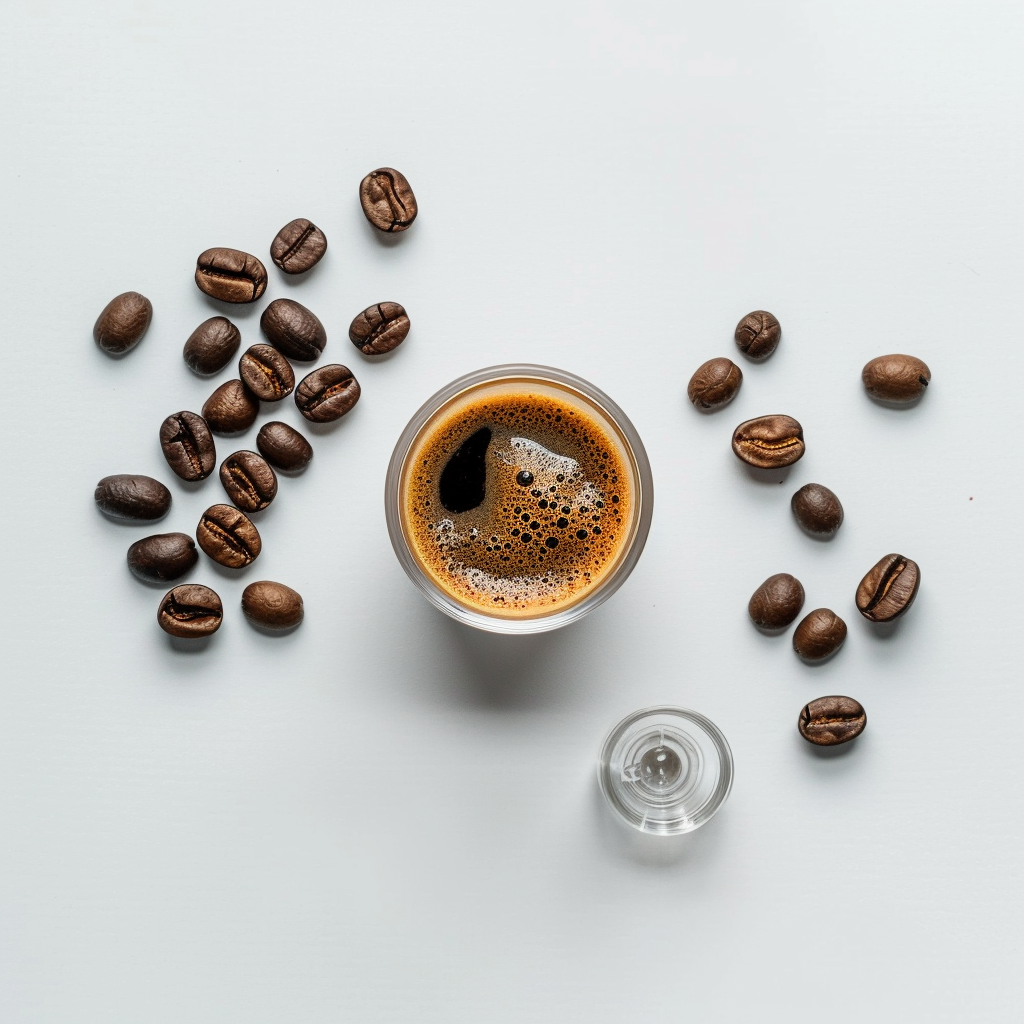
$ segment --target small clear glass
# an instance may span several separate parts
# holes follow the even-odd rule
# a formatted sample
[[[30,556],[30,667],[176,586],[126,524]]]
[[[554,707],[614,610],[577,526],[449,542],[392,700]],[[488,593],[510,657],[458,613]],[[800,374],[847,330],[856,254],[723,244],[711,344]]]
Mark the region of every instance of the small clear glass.
[[[492,632],[528,635],[554,629],[574,622],[609,598],[624,583],[641,555],[649,530],[653,505],[653,482],[649,463],[642,441],[626,415],[607,395],[580,377],[551,367],[528,364],[505,364],[482,369],[459,378],[436,393],[417,411],[398,440],[389,465],[385,488],[386,520],[392,545],[403,569],[423,595],[439,610],[465,624]],[[534,386],[577,405],[598,422],[620,448],[620,456],[631,472],[632,514],[614,563],[608,572],[583,596],[547,611],[515,617],[489,613],[460,600],[441,585],[418,558],[406,524],[405,505],[410,457],[439,421],[461,401],[472,401],[478,393],[500,393],[500,388]]]
[[[613,729],[602,746],[598,767],[599,785],[610,805],[623,821],[642,832],[658,835],[675,835],[692,831],[704,824],[714,815],[728,797],[733,782],[733,759],[729,745],[721,731],[706,717],[694,711],[664,706],[640,710],[628,716]]]

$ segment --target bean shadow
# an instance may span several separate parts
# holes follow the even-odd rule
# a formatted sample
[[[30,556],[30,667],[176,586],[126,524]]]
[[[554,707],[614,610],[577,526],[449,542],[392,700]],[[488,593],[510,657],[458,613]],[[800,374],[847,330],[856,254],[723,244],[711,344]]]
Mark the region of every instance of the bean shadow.
[[[411,228],[401,232],[386,232],[378,230],[368,221],[360,208],[364,237],[370,238],[381,247],[387,249],[396,247],[403,241],[405,236]]]
[[[780,485],[786,482],[791,466],[767,469],[756,467],[737,459],[736,461],[741,472],[745,473],[747,479],[763,485]]]
[[[167,645],[172,652],[177,655],[199,655],[204,653],[208,650],[215,638],[216,634],[207,637],[195,638],[187,638],[175,637],[165,633]]]

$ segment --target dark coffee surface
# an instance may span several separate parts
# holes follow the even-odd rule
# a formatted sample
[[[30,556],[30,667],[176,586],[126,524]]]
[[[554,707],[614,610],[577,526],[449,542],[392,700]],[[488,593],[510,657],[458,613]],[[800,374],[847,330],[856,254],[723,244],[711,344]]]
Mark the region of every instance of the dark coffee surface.
[[[410,455],[405,482],[405,527],[412,547],[427,572],[456,599],[492,614],[519,617],[547,612],[581,598],[612,569],[630,534],[634,499],[631,467],[623,445],[576,396],[523,383],[458,401],[420,436]]]

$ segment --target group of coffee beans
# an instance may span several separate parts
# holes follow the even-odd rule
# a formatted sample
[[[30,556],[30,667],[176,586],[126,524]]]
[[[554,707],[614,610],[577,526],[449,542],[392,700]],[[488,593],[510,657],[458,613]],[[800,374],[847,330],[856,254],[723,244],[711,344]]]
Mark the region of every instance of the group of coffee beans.
[[[297,383],[291,362],[315,362],[327,344],[326,330],[313,312],[292,299],[276,299],[265,308],[259,324],[267,343],[249,346],[238,361],[238,377],[219,385],[203,406],[201,415],[184,409],[165,418],[158,438],[168,467],[183,480],[197,483],[213,474],[217,459],[214,434],[236,435],[250,428],[260,412],[260,402],[277,402],[292,394],[300,414],[312,423],[329,423],[350,412],[362,391],[352,371],[342,364],[321,365]],[[216,503],[204,512],[194,533],[200,549],[215,562],[232,569],[245,568],[260,555],[263,540],[249,516],[266,508],[278,494],[277,471],[294,474],[306,469],[314,452],[306,437],[286,423],[275,420],[262,426],[256,438],[257,452],[240,449],[220,464],[219,476],[230,503]],[[257,257],[233,248],[206,249],[197,259],[194,281],[205,294],[227,303],[253,303],[263,295],[269,282],[266,267]],[[152,523],[170,511],[171,493],[163,483],[145,475],[119,474],[103,478],[95,488],[95,503],[106,515],[123,520]],[[368,221],[380,232],[404,232],[418,215],[416,199],[406,178],[393,168],[379,168],[364,177],[359,187],[359,202]],[[223,619],[223,603],[211,587],[184,583],[171,589],[161,600],[156,620],[167,633],[180,638],[201,638],[215,633]],[[175,581],[190,571],[200,559],[192,538],[182,532],[149,536],[131,545],[127,555],[130,571],[147,582]],[[125,292],[109,302],[94,325],[94,341],[106,352],[120,357],[134,348],[149,328],[154,310],[150,300],[136,292]],[[409,316],[398,302],[378,302],[356,315],[349,328],[349,340],[366,356],[389,353],[404,341],[410,330]],[[215,316],[202,323],[186,341],[182,358],[195,373],[207,377],[225,368],[240,348],[241,332],[226,316]],[[302,596],[284,584],[263,580],[246,586],[241,601],[244,614],[255,626],[285,631],[299,625],[303,616]],[[327,252],[326,235],[310,221],[300,217],[280,230],[270,245],[271,260],[286,274],[302,274],[313,268]]]
[[[914,561],[894,552],[880,559],[861,580],[856,592],[856,608],[873,623],[889,623],[908,611],[918,593],[921,572]],[[806,451],[801,423],[789,415],[771,414],[742,422],[732,434],[732,448],[737,457],[757,471],[785,468],[799,460]],[[920,399],[931,380],[928,365],[914,356],[894,354],[873,358],[862,370],[862,384],[872,399],[889,406],[909,406]],[[858,736],[867,722],[863,706],[846,696],[827,696],[805,705],[797,721],[800,734],[815,745],[830,746],[846,742]],[[804,606],[804,588],[794,576],[783,572],[766,579],[750,598],[747,611],[754,625],[768,634],[782,634],[795,620]],[[812,610],[797,624],[792,641],[796,654],[807,663],[820,663],[838,653],[848,633],[846,622],[829,607]],[[744,378],[741,369],[731,360],[723,356],[703,363],[691,377],[686,394],[695,407],[706,412],[721,409],[736,396]],[[843,522],[844,512],[839,498],[827,487],[812,482],[801,487],[792,497],[791,508],[800,527],[822,540],[833,537]],[[735,343],[748,358],[759,363],[773,354],[782,336],[778,318],[760,309],[742,318],[734,331]]]

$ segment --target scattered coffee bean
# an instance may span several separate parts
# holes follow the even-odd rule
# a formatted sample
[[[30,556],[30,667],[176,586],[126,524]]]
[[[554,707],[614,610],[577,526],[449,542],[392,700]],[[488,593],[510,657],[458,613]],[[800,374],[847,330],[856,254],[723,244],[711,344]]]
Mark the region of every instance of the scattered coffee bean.
[[[157,621],[164,631],[175,637],[195,639],[206,637],[217,631],[221,624],[223,616],[223,606],[220,598],[211,588],[197,584],[183,584],[169,591],[161,601]]]
[[[271,503],[276,495],[278,487],[277,479],[272,468],[261,456],[253,452],[243,450],[230,455],[220,466],[220,479],[229,498],[234,505],[246,512],[250,513],[262,510]]]
[[[244,513],[230,505],[216,504],[207,509],[203,514],[197,528],[196,538],[203,551],[216,562],[229,568],[241,568],[255,560],[260,553],[262,545],[260,536],[256,528]]]
[[[152,478],[144,475],[119,474],[105,477],[98,482],[94,494],[94,500],[101,511],[112,518],[139,521],[154,521],[163,518],[170,509],[172,498],[167,486]]]
[[[267,272],[261,261],[250,254],[232,248],[216,247],[207,250],[198,257],[195,275],[196,283],[201,290],[215,299],[231,303],[250,303],[260,298],[264,292],[267,284]]]
[[[767,358],[775,351],[781,336],[781,328],[778,320],[770,312],[759,310],[748,314],[737,324],[734,335],[737,345],[752,360],[761,361]]]
[[[366,355],[377,355],[389,352],[401,344],[409,333],[410,325],[409,318],[403,306],[394,302],[383,302],[369,307],[354,318],[349,329],[350,340]]]
[[[848,742],[859,736],[866,726],[866,713],[860,703],[846,696],[826,696],[812,701],[803,708],[798,719],[798,729],[802,737],[815,745],[832,746]]]
[[[196,414],[188,411],[182,411],[167,417],[160,428],[160,441],[164,456],[170,467],[180,478],[190,481],[200,480],[209,476],[215,467],[216,459],[215,443],[206,421]]]
[[[805,595],[802,584],[790,574],[782,573],[771,576],[755,590],[748,604],[748,613],[755,625],[764,630],[777,631],[788,627],[795,619],[803,606]]]
[[[313,371],[300,382],[295,392],[295,403],[304,417],[313,422],[328,422],[339,419],[351,410],[360,396],[360,386],[351,371],[341,364],[328,364]]]
[[[270,251],[273,262],[282,270],[289,274],[298,274],[307,271],[320,261],[327,249],[327,241],[324,233],[307,219],[301,218],[292,221],[280,230],[271,245]]]
[[[202,409],[202,414],[211,430],[220,434],[229,435],[241,433],[250,427],[257,417],[260,406],[256,397],[239,379],[232,379],[219,386],[207,400]]]
[[[193,538],[181,533],[156,534],[131,544],[127,554],[127,562],[132,573],[139,578],[149,582],[159,582],[172,581],[184,575],[194,567],[199,558]]]
[[[806,661],[820,661],[833,655],[842,647],[847,635],[847,624],[829,608],[818,608],[807,614],[797,626],[793,638],[793,647],[797,654]]]
[[[227,365],[239,347],[241,336],[239,329],[229,320],[222,316],[215,316],[201,323],[186,341],[183,352],[183,357],[187,365],[196,373],[205,376],[217,373]]]
[[[747,464],[764,469],[777,469],[793,464],[803,456],[805,449],[801,425],[794,418],[778,414],[765,416],[746,421],[738,426],[733,434],[732,447],[736,455]]]
[[[927,365],[916,357],[900,354],[892,354],[875,358],[865,365],[862,372],[862,381],[869,395],[880,402],[905,405],[917,402],[930,384],[931,374]]]
[[[118,295],[107,304],[96,321],[93,330],[94,340],[103,351],[113,355],[120,355],[128,352],[141,340],[151,323],[153,311],[152,305],[149,299],[137,292],[130,291]]]
[[[864,577],[857,588],[856,601],[858,609],[863,616],[874,622],[889,622],[904,614],[911,606],[916,598],[920,583],[920,570],[916,562],[899,554],[893,553],[881,558]]]
[[[361,181],[359,191],[360,202],[365,216],[374,227],[383,232],[400,232],[406,230],[417,217],[418,208],[414,194],[405,176],[393,168],[383,167],[371,172]]]
[[[720,357],[709,360],[700,366],[691,377],[687,390],[688,398],[697,409],[710,410],[719,408],[729,403],[736,395],[742,383],[742,370],[728,358]]]
[[[832,537],[842,524],[844,517],[844,510],[837,496],[829,489],[819,484],[809,483],[800,488],[793,496],[791,502],[792,511],[800,526],[810,534],[821,537]]]
[[[274,466],[281,470],[294,473],[305,469],[313,457],[313,449],[304,436],[289,425],[279,421],[273,421],[263,425],[257,436],[256,443],[261,454]]]
[[[286,356],[292,359],[303,361],[312,361],[318,359],[327,342],[326,332],[321,322],[309,309],[291,299],[277,299],[269,305],[261,316],[260,327],[270,342]]]
[[[302,621],[304,611],[302,598],[296,591],[282,584],[270,581],[258,581],[247,586],[243,592],[241,602],[243,612],[251,622],[266,629],[277,630],[291,629]]]
[[[295,383],[294,373],[289,363],[282,353],[270,345],[258,344],[250,347],[240,358],[239,367],[240,376],[251,392],[259,399],[265,401],[277,401],[283,399],[293,391]]]

